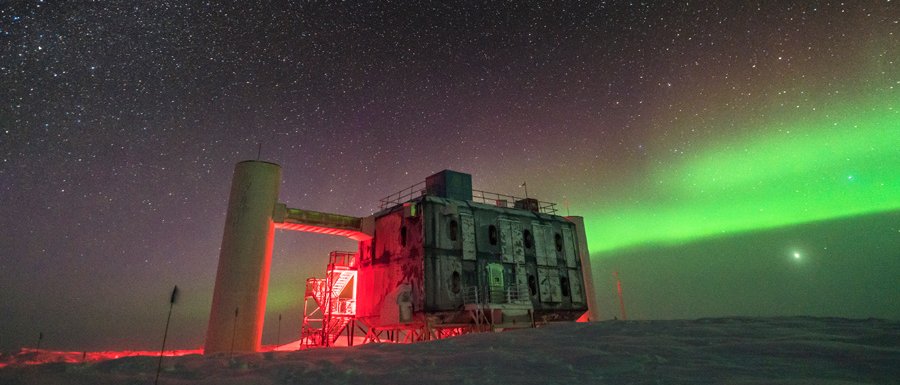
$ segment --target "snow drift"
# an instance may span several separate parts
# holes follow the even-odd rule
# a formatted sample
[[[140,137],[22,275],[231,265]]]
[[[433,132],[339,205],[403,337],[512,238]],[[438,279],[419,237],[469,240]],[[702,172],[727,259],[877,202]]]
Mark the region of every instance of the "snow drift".
[[[349,348],[316,349],[293,352],[271,352],[262,354],[165,357],[159,384],[581,384],[708,384],[900,384],[900,321],[872,320],[792,317],[787,318],[728,318],[664,321],[610,321],[586,324],[570,323],[553,324],[540,328],[497,333],[475,334],[412,345],[372,344]],[[0,369],[0,384],[153,384],[158,357],[139,356],[89,363],[51,363],[39,365],[16,364],[13,356],[6,356],[7,367]]]

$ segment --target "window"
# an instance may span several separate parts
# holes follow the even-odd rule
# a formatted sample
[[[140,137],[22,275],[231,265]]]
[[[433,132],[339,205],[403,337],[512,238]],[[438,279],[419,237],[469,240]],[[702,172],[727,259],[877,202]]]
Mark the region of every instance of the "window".
[[[401,246],[405,247],[407,244],[407,228],[403,225],[400,229],[400,240]]]
[[[561,252],[563,249],[563,239],[560,233],[555,233],[555,241],[556,251]]]
[[[523,242],[524,246],[526,249],[530,249],[533,247],[534,241],[532,233],[528,230],[527,229],[523,231]]]
[[[458,239],[458,235],[459,229],[458,222],[455,220],[451,220],[448,227],[448,234],[451,241],[455,241]]]
[[[451,290],[454,294],[458,294],[461,290],[461,277],[459,272],[455,270],[452,274],[451,279]]]
[[[528,283],[529,292],[531,296],[535,296],[537,293],[537,284],[536,277],[533,275],[529,274],[527,279]]]
[[[489,235],[488,233],[489,243],[492,245],[497,245],[498,241],[498,231],[496,226],[494,225],[490,225],[488,231]]]
[[[567,277],[560,277],[559,282],[560,280],[560,285],[562,294],[565,298],[570,296],[570,290],[569,281]]]

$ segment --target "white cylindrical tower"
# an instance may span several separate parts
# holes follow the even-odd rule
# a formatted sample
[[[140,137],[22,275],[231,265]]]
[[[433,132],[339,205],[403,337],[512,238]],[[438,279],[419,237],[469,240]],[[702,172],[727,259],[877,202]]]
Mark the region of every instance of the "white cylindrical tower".
[[[591,266],[590,255],[587,243],[585,226],[583,217],[579,216],[568,216],[567,219],[575,225],[579,255],[582,267],[583,279],[590,321],[599,321],[599,312],[596,301],[596,294],[593,282],[593,276]]]
[[[259,161],[242,161],[235,166],[221,248],[209,321],[204,350],[205,354],[221,352],[256,352],[260,349],[274,237],[273,211],[277,202],[281,178],[281,168],[277,164]]]

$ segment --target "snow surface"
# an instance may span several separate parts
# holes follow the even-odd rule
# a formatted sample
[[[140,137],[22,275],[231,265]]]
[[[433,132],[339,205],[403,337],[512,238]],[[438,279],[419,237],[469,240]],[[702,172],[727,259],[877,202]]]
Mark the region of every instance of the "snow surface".
[[[237,355],[231,359],[227,355],[165,357],[159,384],[564,384],[900,384],[900,321],[792,317],[788,318],[728,318],[663,321],[610,321],[594,323],[560,323],[539,328],[496,333],[471,334],[453,338],[410,345],[390,344],[371,344],[349,348],[312,349],[303,351]],[[86,363],[15,364],[14,356],[6,356],[7,367],[0,369],[0,384],[153,384],[158,357],[141,356]]]

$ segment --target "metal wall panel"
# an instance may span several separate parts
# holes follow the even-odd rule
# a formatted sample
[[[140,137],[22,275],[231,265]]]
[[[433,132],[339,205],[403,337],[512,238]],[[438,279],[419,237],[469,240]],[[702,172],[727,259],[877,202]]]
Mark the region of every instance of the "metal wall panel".
[[[546,225],[542,225],[535,223],[533,226],[536,260],[539,265],[548,266],[557,266],[557,254],[554,235],[555,235],[552,226]]]
[[[474,218],[470,214],[460,213],[461,233],[463,245],[463,260],[475,260],[477,248],[476,247]]]
[[[512,252],[513,256],[514,263],[525,263],[524,254],[523,231],[523,227],[521,222],[517,221],[510,221],[510,231],[513,248]]]
[[[454,309],[462,305],[462,285],[462,263],[458,256],[446,255],[440,255],[437,260],[438,269],[435,278],[436,282],[432,283],[435,293],[435,307],[442,309]]]
[[[437,226],[434,230],[435,232],[436,245],[438,248],[451,250],[452,249],[460,249],[459,224],[459,213],[456,205],[450,205],[441,207],[439,212],[435,213],[439,218],[436,222]],[[456,226],[457,235],[456,240],[451,239],[451,225],[454,221],[458,224]]]
[[[570,287],[571,299],[573,303],[577,303],[581,304],[584,303],[583,287],[582,287],[580,275],[581,274],[578,270],[574,269],[570,269],[568,274]]]
[[[514,261],[513,252],[513,243],[510,225],[511,225],[511,221],[504,219],[500,219],[498,223],[500,239],[502,260],[506,263],[511,263]]]
[[[500,219],[498,223],[500,231],[502,260],[507,263],[524,263],[524,249],[522,231],[522,225],[518,220]]]
[[[574,236],[572,230],[567,226],[562,227],[562,232],[564,244],[563,246],[567,267],[572,268],[577,267],[577,259],[576,248],[574,240]]]
[[[358,266],[358,288],[357,315],[361,317],[378,317],[387,297],[402,285],[408,285],[412,311],[417,312],[424,310],[427,291],[430,297],[431,288],[426,289],[426,285],[431,285],[425,278],[425,264],[423,258],[423,221],[418,217],[404,218],[402,209],[379,217],[375,221],[376,235],[373,240],[372,257]],[[401,229],[406,228],[406,245],[402,245]]]
[[[516,288],[517,288],[519,299],[527,299],[529,295],[529,291],[527,281],[527,269],[525,263],[516,264],[515,268]]]
[[[562,295],[560,286],[559,273],[555,268],[538,268],[538,275],[541,300],[543,302],[561,302]]]
[[[544,245],[546,248],[546,259],[547,265],[552,266],[557,266],[558,262],[558,253],[556,248],[555,233],[553,227],[548,225],[549,226],[544,226],[544,237],[545,241]]]
[[[545,244],[544,231],[544,226],[537,223],[532,224],[532,229],[536,262],[539,265],[545,266],[549,264],[547,261],[547,257]]]

